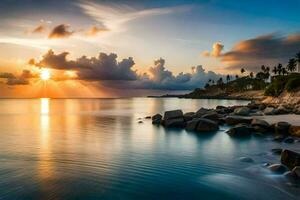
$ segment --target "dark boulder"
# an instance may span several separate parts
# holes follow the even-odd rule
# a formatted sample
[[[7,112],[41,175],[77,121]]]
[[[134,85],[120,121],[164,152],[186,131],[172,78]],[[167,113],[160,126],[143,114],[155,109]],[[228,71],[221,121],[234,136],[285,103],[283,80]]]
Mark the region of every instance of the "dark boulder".
[[[162,115],[158,114],[157,114],[153,116],[152,117],[152,124],[161,124],[162,119]]]
[[[286,172],[287,170],[288,172],[288,168],[285,166],[281,164],[273,164],[268,167],[272,172],[273,172],[277,174],[282,174]]]
[[[237,115],[244,116],[248,116],[250,112],[250,109],[247,107],[239,107],[241,108],[237,108],[234,110],[234,114]]]
[[[182,110],[172,110],[170,111],[166,111],[164,114],[164,120],[174,119],[179,118],[183,118],[183,114]]]
[[[297,166],[293,168],[292,173],[298,177],[296,178],[300,178],[300,166]]]
[[[169,119],[164,121],[164,126],[167,128],[181,128],[185,127],[185,122],[183,118],[176,118],[174,119]]]
[[[195,113],[195,117],[200,118],[204,115],[210,113],[208,112],[213,111],[211,109],[201,108]]]
[[[189,131],[195,131],[198,124],[200,118],[195,118],[187,122],[186,126],[186,130]]]
[[[234,125],[242,123],[250,124],[252,120],[252,118],[247,118],[235,116],[227,116],[225,119],[226,124],[230,125]]]
[[[263,120],[258,119],[254,118],[251,123],[251,125],[253,128],[255,132],[257,132],[264,133],[268,131],[270,127],[269,123]]]
[[[186,122],[191,120],[195,117],[195,113],[193,112],[188,112],[183,115],[184,119]]]
[[[247,125],[243,124],[239,124],[229,129],[226,133],[228,133],[230,136],[235,137],[249,137],[251,135],[251,131],[249,127]]]
[[[217,131],[219,128],[218,124],[215,122],[211,120],[207,119],[201,118],[198,123],[196,129],[197,132],[208,132]]]
[[[291,125],[287,122],[277,122],[274,127],[275,131],[276,134],[287,135],[289,134],[289,129]]]
[[[282,142],[285,138],[285,136],[281,135],[276,135],[273,139],[273,141],[278,142]]]
[[[217,112],[213,111],[210,112],[202,116],[202,118],[209,119],[214,121],[218,121],[220,117],[220,116]]]
[[[287,150],[283,150],[281,154],[281,163],[285,165],[291,170],[295,167],[298,166],[300,166],[300,154],[296,152],[289,150],[285,149]]]

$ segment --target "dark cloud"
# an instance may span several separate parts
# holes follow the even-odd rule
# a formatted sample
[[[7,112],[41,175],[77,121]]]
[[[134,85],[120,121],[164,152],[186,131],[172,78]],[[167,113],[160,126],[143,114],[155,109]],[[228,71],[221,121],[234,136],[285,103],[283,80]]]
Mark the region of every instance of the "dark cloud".
[[[232,50],[225,53],[221,56],[221,61],[227,64],[229,69],[237,69],[243,67],[249,70],[253,71],[257,71],[262,64],[267,65],[274,65],[278,63],[278,62],[285,63],[298,52],[300,51],[300,34],[296,34],[287,36],[281,36],[274,34],[270,34],[250,39],[241,41],[234,46]]]
[[[4,72],[0,73],[0,78],[2,79],[6,79],[6,82],[4,82],[8,85],[28,85],[30,83],[29,80],[29,79],[38,77],[38,75],[34,74],[29,70],[23,70],[21,74],[17,75],[12,74],[14,73],[10,73]]]
[[[149,68],[148,72],[143,74],[139,74],[131,68],[135,65],[133,58],[130,57],[119,62],[117,60],[117,55],[112,53],[110,54],[100,53],[98,57],[93,57],[89,58],[83,56],[75,60],[67,60],[68,51],[58,54],[56,54],[50,49],[39,62],[32,60],[28,61],[38,67],[47,67],[62,70],[74,70],[77,74],[77,79],[87,81],[99,82],[104,86],[112,88],[133,89],[169,90],[191,90],[197,87],[202,87],[210,79],[216,80],[222,76],[211,71],[205,72],[202,66],[192,67],[190,73],[184,73],[182,72],[177,75],[165,68],[165,60],[161,58],[154,61],[154,66]]]
[[[50,33],[48,36],[48,38],[52,39],[55,38],[66,38],[70,36],[75,32],[67,30],[71,27],[69,25],[61,24],[55,27],[54,28]]]
[[[112,53],[110,54],[100,53],[98,57],[93,57],[89,58],[85,56],[83,56],[75,60],[67,60],[68,52],[64,52],[59,54],[54,54],[53,50],[49,50],[38,63],[33,59],[29,60],[29,64],[34,65],[40,67],[47,67],[56,69],[61,70],[76,70],[79,79],[88,80],[135,80],[137,77],[136,72],[132,68],[135,63],[131,57],[124,59],[119,62],[117,60],[117,55]]]

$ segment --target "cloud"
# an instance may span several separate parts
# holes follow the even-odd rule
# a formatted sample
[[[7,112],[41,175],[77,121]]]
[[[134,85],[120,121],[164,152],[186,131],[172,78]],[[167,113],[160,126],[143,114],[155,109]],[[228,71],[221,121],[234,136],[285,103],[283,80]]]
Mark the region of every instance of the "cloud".
[[[149,67],[147,72],[143,74],[139,74],[137,71],[133,70],[134,65],[134,61],[131,57],[123,59],[120,61],[117,60],[117,55],[112,53],[108,54],[103,53],[99,53],[98,57],[92,57],[90,58],[83,56],[75,60],[68,60],[67,58],[68,52],[64,52],[56,54],[50,49],[42,58],[41,60],[37,62],[32,59],[28,62],[38,67],[46,67],[61,70],[73,70],[76,74],[76,79],[91,82],[99,82],[101,85],[112,88],[131,89],[171,90],[191,90],[197,87],[203,87],[209,79],[216,80],[220,77],[224,77],[223,75],[215,73],[211,71],[206,72],[202,66],[192,67],[190,72],[186,73],[182,72],[176,75],[165,67],[165,60],[161,58],[154,61],[153,67]],[[71,80],[75,80],[73,76]],[[68,78],[66,76],[63,80]]]
[[[104,4],[89,2],[82,2],[77,4],[83,11],[87,15],[89,16],[101,24],[105,29],[112,31],[119,31],[124,29],[124,24],[135,19],[145,17],[168,14],[176,12],[181,12],[189,10],[192,7],[186,6],[182,6],[163,8],[157,8],[138,10],[134,8],[127,5],[119,4]]]
[[[40,25],[38,26],[32,30],[32,33],[41,33],[45,32],[46,28],[46,26],[44,25]]]
[[[224,47],[224,45],[223,44],[219,42],[215,42],[213,45],[212,50],[211,52],[207,51],[202,52],[202,55],[206,57],[217,57],[221,56],[222,51]]]
[[[69,31],[70,26],[65,24],[61,24],[57,26],[53,28],[53,29],[48,36],[49,39],[60,38],[66,38],[70,36],[74,33],[73,31]]]
[[[38,63],[34,59],[30,59],[28,63],[40,67],[44,67],[56,69],[61,70],[76,70],[77,72],[78,79],[89,80],[136,80],[136,72],[132,68],[135,63],[131,57],[124,59],[119,62],[117,60],[117,55],[112,53],[110,54],[100,53],[97,57],[93,57],[89,58],[85,56],[83,56],[75,60],[67,60],[68,52],[63,52],[59,54],[54,54],[53,50],[49,50],[42,58]]]
[[[234,45],[234,47],[229,51],[220,56],[222,62],[228,66],[228,69],[238,69],[242,67],[246,68],[247,70],[256,71],[260,69],[259,66],[263,65],[267,65],[271,66],[277,64],[278,62],[285,63],[292,57],[300,50],[300,34],[294,34],[286,36],[281,36],[277,34],[270,34],[261,36],[251,39],[241,41]]]
[[[38,75],[37,74],[33,74],[30,70],[23,70],[21,74],[19,75],[14,75],[13,73],[9,73],[5,72],[0,73],[0,78],[5,79],[6,79],[6,84],[9,85],[13,86],[14,85],[28,85],[30,83],[29,80],[29,79],[38,77]]]
[[[87,36],[95,36],[102,32],[110,31],[106,28],[99,27],[95,26],[92,26],[86,33]]]

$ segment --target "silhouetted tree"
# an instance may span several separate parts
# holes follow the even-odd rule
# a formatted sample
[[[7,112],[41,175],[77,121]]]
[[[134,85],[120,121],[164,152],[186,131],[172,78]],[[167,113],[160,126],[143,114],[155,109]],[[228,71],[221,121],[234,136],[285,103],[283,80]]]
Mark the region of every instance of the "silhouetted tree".
[[[231,78],[230,75],[228,75],[226,76],[227,84],[229,82]]]
[[[296,59],[292,58],[293,59],[290,59],[288,63],[286,68],[287,68],[288,71],[292,72],[296,70],[296,66],[297,64]]]
[[[205,87],[206,90],[210,85],[209,83],[208,83],[206,83],[204,87]]]
[[[237,75],[234,77],[237,79],[240,77]]]
[[[241,68],[241,73],[242,75],[245,71],[245,69],[243,68]]]
[[[280,76],[282,73],[283,67],[281,63],[280,62],[277,66],[277,71]]]
[[[250,78],[253,78],[254,77],[254,73],[252,72],[250,72],[249,76],[250,74]]]
[[[297,72],[300,72],[300,68],[299,70],[300,66],[300,51],[295,55],[295,59],[297,63],[298,67]]]
[[[288,72],[286,68],[282,68],[282,75],[284,75],[288,74]]]
[[[274,65],[272,72],[276,75],[278,71],[277,67],[275,66]]]
[[[223,79],[224,78],[220,77],[217,82],[217,85],[223,85]]]

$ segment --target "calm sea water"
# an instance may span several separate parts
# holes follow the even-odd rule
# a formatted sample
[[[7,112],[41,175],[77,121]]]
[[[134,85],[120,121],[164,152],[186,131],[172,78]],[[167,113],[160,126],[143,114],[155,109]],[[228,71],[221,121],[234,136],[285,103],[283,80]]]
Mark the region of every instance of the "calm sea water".
[[[227,127],[222,127],[216,134],[206,134],[188,133],[183,130],[166,130],[162,127],[153,126],[150,120],[143,119],[144,123],[139,124],[138,119],[167,110],[180,108],[186,111],[195,111],[202,106],[213,108],[217,105],[226,105],[245,104],[245,101],[168,99],[133,98],[131,99],[18,99],[14,100],[8,99],[0,100],[0,199],[24,199],[28,200],[57,199],[65,200],[78,199],[225,199],[295,199],[299,198],[300,189],[292,186],[280,175],[273,175],[262,165],[266,162],[279,163],[279,157],[269,153],[271,149],[281,145],[264,138],[253,138],[245,140],[232,139],[224,132]],[[243,163],[237,159],[243,156],[254,158],[255,163]],[[299,144],[286,144],[287,148],[299,148]]]

